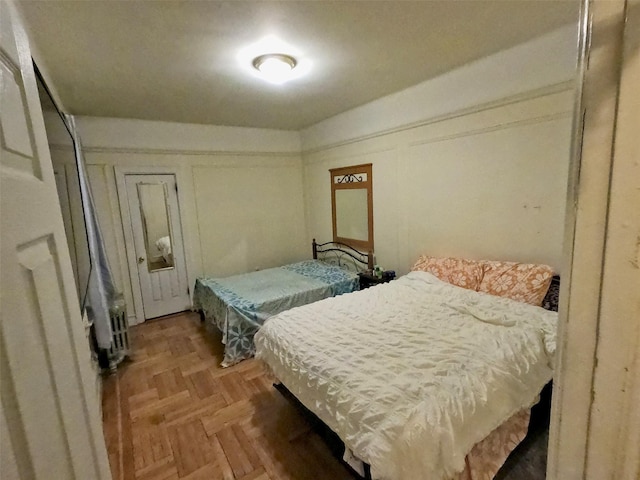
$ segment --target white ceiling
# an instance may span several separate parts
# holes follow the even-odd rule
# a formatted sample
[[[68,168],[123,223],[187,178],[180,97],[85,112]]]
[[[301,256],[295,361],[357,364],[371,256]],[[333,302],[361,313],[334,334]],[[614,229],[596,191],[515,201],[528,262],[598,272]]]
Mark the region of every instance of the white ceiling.
[[[19,3],[31,38],[66,110],[73,114],[297,130],[386,95],[411,86],[473,60],[520,43],[578,19],[578,0],[430,1],[143,1],[27,1]],[[248,73],[248,64],[240,65],[237,53],[269,34],[293,46],[298,58],[311,64],[308,75],[279,87],[265,82]]]

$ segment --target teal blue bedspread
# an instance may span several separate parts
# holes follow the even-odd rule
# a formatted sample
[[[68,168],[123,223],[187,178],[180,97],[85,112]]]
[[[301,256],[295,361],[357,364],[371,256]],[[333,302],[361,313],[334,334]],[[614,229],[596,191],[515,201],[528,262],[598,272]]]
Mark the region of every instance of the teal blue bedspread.
[[[320,300],[329,297],[358,290],[358,275],[335,266],[326,264],[316,260],[309,260],[293,264],[224,278],[197,278],[194,290],[194,307],[203,311],[206,319],[216,325],[222,331],[225,348],[223,366],[229,366],[254,355],[255,350],[253,338],[260,327],[269,317],[286,310]]]

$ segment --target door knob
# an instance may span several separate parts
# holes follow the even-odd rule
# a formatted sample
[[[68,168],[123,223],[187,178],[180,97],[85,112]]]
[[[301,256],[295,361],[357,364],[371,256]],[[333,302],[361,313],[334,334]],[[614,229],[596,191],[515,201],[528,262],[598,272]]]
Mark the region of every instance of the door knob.
[[[138,263],[141,264],[145,261],[144,257],[139,257],[138,259]]]

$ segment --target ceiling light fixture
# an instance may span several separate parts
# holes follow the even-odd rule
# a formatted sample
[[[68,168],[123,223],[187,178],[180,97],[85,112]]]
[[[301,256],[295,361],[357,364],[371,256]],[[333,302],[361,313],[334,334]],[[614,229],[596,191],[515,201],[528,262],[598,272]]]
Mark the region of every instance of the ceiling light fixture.
[[[272,83],[281,84],[292,78],[292,72],[298,63],[295,58],[289,55],[280,53],[267,53],[254,58],[252,64],[254,68],[260,72],[264,79]]]

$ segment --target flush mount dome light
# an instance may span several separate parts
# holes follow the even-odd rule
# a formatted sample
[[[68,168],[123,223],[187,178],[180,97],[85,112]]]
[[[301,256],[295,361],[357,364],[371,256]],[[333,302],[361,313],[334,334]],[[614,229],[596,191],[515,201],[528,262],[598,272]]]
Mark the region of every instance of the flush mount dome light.
[[[259,71],[262,76],[268,81],[279,84],[280,83],[284,83],[292,77],[292,72],[297,64],[296,59],[289,55],[278,53],[269,53],[254,58],[252,63],[254,68]]]

